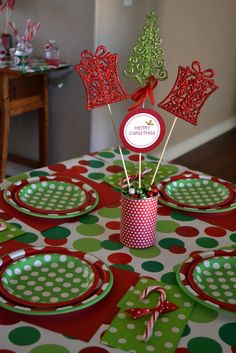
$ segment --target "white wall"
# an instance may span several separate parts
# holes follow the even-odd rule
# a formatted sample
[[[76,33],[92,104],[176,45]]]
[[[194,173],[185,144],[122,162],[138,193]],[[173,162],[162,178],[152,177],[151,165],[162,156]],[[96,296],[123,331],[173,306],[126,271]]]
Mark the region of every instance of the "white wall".
[[[159,18],[160,29],[169,77],[168,81],[160,82],[156,91],[156,103],[160,102],[169,92],[174,83],[179,65],[188,66],[194,60],[199,60],[204,68],[214,67],[216,71],[216,81],[220,87],[208,100],[201,112],[197,128],[179,119],[172,136],[166,156],[167,159],[173,158],[218,135],[235,125],[236,105],[236,43],[235,38],[236,0],[132,0],[132,6],[124,6],[124,0],[23,0],[17,1],[14,17],[17,26],[22,27],[27,18],[41,22],[41,27],[34,41],[34,52],[42,55],[42,45],[50,37],[57,39],[61,52],[61,59],[73,65],[79,62],[82,49],[93,49],[103,43],[108,50],[119,54],[119,70],[121,81],[130,94],[138,85],[136,80],[127,78],[123,74],[123,70],[139,35],[142,31],[146,15],[151,9],[155,9]],[[103,107],[88,113],[85,108],[86,103],[84,89],[80,78],[74,71],[64,79],[64,86],[61,90],[51,84],[49,89],[50,107],[50,124],[49,157],[50,163],[66,159],[94,150],[111,146],[116,144],[107,108]],[[35,156],[37,149],[37,138],[36,120],[25,117],[25,119],[12,118],[11,151],[21,151],[28,157]],[[132,103],[128,100],[111,105],[117,128],[127,112],[127,107]],[[155,106],[165,119],[168,131],[173,120],[173,116]],[[160,154],[163,144],[154,151],[156,155]]]
[[[125,8],[123,0],[96,0],[96,44],[106,43],[109,50],[120,54],[119,69],[122,81],[129,92],[138,85],[136,80],[127,78],[122,75],[122,71],[126,64],[128,57],[132,55],[132,50],[138,36],[142,31],[145,20],[145,16],[151,9],[155,9],[159,19],[160,33],[163,40],[164,56],[167,62],[167,68],[169,72],[169,80],[160,83],[156,91],[156,103],[160,102],[170,91],[176,78],[178,65],[186,66],[191,64],[193,60],[199,60],[204,69],[211,67],[216,70],[216,82],[220,87],[207,101],[201,112],[198,126],[196,127],[179,119],[172,135],[167,153],[166,158],[174,158],[184,153],[198,145],[214,137],[235,126],[236,104],[235,96],[236,82],[236,53],[235,26],[236,0],[230,0],[225,1],[219,0],[158,0],[133,0],[133,5]],[[92,111],[92,129],[91,148],[95,149],[104,147],[114,144],[113,134],[107,122],[108,116],[105,107]],[[125,102],[111,105],[118,125],[126,113],[125,109],[131,102]],[[156,107],[165,119],[168,131],[173,121],[174,116]],[[164,143],[153,152],[158,156]]]

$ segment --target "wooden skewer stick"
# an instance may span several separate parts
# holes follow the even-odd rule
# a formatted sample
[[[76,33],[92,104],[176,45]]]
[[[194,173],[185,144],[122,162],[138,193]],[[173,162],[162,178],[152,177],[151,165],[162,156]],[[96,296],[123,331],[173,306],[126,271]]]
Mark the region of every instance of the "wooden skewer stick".
[[[142,155],[143,154],[139,153],[139,164],[138,179],[138,186],[140,190],[141,188],[141,161]]]
[[[176,122],[178,118],[176,116],[172,125],[167,138],[164,146],[159,160],[155,171],[151,182],[151,186],[154,182],[155,178],[158,171],[163,157],[168,144],[170,138],[174,128]]]
[[[117,143],[119,150],[123,166],[127,182],[129,189],[130,187],[129,177],[128,174],[127,169],[125,163],[124,158],[120,145],[119,136],[115,126],[115,122],[114,121],[112,112],[110,104],[107,104],[112,124],[114,133],[117,141]]]

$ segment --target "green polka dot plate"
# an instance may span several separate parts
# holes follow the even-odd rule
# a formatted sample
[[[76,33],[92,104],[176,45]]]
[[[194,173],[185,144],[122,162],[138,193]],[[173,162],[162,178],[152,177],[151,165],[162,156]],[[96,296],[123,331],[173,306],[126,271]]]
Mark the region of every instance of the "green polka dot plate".
[[[101,260],[90,254],[83,253],[79,251],[69,250],[64,248],[52,247],[47,246],[42,248],[29,248],[11,253],[0,259],[0,305],[9,310],[21,313],[35,315],[49,315],[60,314],[84,309],[94,304],[107,295],[111,288],[113,283],[113,277],[111,271]]]
[[[200,175],[196,176],[183,176],[176,176],[169,178],[169,181],[162,181],[162,195],[168,200],[176,205],[185,206],[192,208],[208,208],[217,207],[223,205],[232,200],[234,194],[234,188],[230,183],[224,182],[219,179],[215,177],[210,177]]]
[[[183,264],[179,266],[176,272],[177,281],[182,290],[194,300],[209,308],[219,311],[223,310],[231,313],[236,314],[236,250],[227,250],[225,249],[199,253],[194,255],[186,260],[185,260]]]
[[[236,313],[236,251],[232,251],[230,254],[217,256],[217,250],[214,256],[208,258],[200,259],[192,264],[189,269],[188,274],[188,279],[191,286],[194,290],[204,298],[217,304],[224,308],[235,311]]]
[[[231,211],[235,209],[236,209],[236,197],[235,188],[232,184],[225,182],[224,181],[224,185],[227,185],[232,192],[232,200],[231,198],[224,204],[217,206],[209,206],[209,208],[193,207],[186,206],[175,203],[167,199],[163,193],[163,188],[164,182],[162,182],[158,184],[158,188],[160,192],[160,194],[158,200],[160,203],[171,208],[181,210],[188,212],[205,213],[222,213]],[[193,178],[199,175],[195,174],[186,173],[181,175],[182,176],[178,176],[178,178]],[[165,180],[165,184],[169,182],[171,178]]]
[[[76,217],[89,212],[97,206],[98,202],[98,193],[89,185],[76,179],[56,176],[39,176],[18,181],[13,184],[7,189],[4,192],[4,198],[6,202],[19,211],[34,217],[55,218],[67,218]]]

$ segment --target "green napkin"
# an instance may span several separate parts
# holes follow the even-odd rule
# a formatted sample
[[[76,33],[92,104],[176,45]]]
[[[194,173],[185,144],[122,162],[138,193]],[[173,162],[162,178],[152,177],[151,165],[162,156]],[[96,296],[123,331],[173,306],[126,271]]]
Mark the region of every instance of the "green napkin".
[[[25,233],[25,231],[21,229],[18,228],[13,224],[8,223],[0,219],[0,223],[1,222],[7,225],[7,228],[5,230],[1,231],[0,232],[0,243],[2,243],[14,238],[15,238]]]
[[[174,165],[168,164],[162,164],[164,165],[160,165],[156,178],[156,182],[158,182],[178,172],[178,167]],[[125,178],[125,173],[126,172],[122,171],[111,175],[107,175],[103,180],[104,181],[112,186],[117,189],[120,190],[120,188],[119,184],[122,179]],[[143,161],[142,164],[142,171],[146,170],[147,169],[151,169],[151,171],[147,174],[145,174],[143,180],[145,184],[150,185],[156,168],[156,163]],[[126,160],[126,167],[128,172],[128,176],[133,175],[138,173],[138,163],[128,162]],[[114,161],[114,165],[118,166],[123,167],[121,160],[116,160],[118,161]]]
[[[105,333],[102,338],[102,343],[112,347],[119,348],[129,352],[143,353],[147,352],[164,353],[174,353],[194,306],[195,302],[184,294],[179,287],[171,284],[167,284],[150,279],[142,278],[136,285],[132,291],[128,291],[117,306],[121,309],[120,310]],[[149,321],[150,315],[134,319],[125,312],[125,310],[134,307],[147,307],[151,308],[156,306],[158,301],[159,295],[157,292],[151,292],[141,303],[139,297],[142,291],[150,285],[159,285],[166,289],[167,299],[171,302],[175,303],[179,308],[171,312],[162,314],[158,319],[154,327],[153,334],[147,342],[142,341],[142,336],[145,330],[145,323]]]

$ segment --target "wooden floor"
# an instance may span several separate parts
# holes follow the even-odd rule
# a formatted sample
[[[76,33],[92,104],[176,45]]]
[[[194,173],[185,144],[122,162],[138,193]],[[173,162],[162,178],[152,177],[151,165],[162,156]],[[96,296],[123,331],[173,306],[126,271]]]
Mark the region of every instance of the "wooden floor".
[[[174,160],[172,162],[186,166],[192,169],[201,171],[211,175],[225,179],[232,182],[236,182],[236,127],[228,132],[210,141]]]

